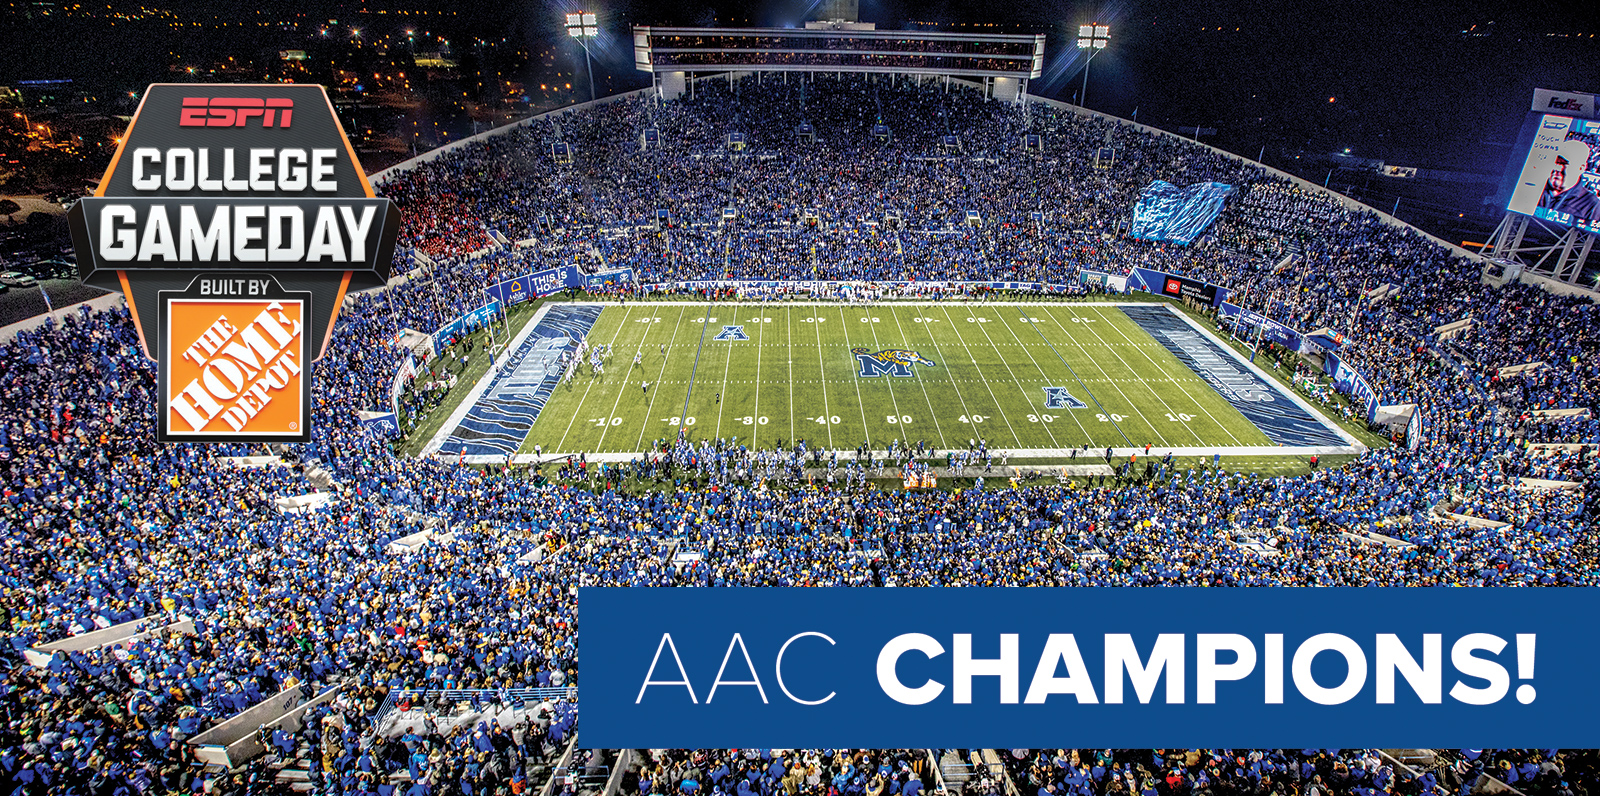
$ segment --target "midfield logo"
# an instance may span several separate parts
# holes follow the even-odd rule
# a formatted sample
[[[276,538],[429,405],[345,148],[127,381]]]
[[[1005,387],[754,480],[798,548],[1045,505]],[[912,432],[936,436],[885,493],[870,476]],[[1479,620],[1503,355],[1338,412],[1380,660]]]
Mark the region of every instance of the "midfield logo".
[[[877,352],[871,352],[866,348],[852,348],[851,352],[858,360],[859,368],[858,377],[871,378],[886,375],[903,378],[913,376],[912,365],[918,364],[933,367],[936,363],[922,356],[918,352],[902,349],[889,349]]]
[[[713,338],[717,341],[747,341],[750,339],[744,330],[742,325],[724,325],[721,332]]]
[[[1046,394],[1046,409],[1083,409],[1088,407],[1084,403],[1070,394],[1068,388],[1062,387],[1043,387]]]

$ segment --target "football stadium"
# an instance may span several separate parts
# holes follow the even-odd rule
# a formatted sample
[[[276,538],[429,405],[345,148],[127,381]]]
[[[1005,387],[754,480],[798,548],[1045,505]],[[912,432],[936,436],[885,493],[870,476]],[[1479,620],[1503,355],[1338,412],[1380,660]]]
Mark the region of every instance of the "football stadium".
[[[398,205],[402,225],[386,285],[347,294],[312,375],[310,443],[156,443],[160,379],[122,294],[43,307],[0,339],[6,665],[0,776],[20,796],[307,793],[334,796],[919,796],[1267,796],[1567,796],[1600,793],[1600,757],[1586,749],[603,749],[582,742],[577,588],[918,587],[1593,587],[1600,584],[1595,518],[1597,341],[1593,210],[1564,193],[1595,189],[1600,143],[1578,109],[1530,113],[1529,135],[1563,124],[1555,199],[1512,209],[1487,244],[1465,249],[1324,186],[1196,139],[1028,91],[1043,69],[1046,35],[882,30],[844,22],[801,29],[636,27],[625,34],[646,87],[564,105],[408,157],[369,176],[374,191]],[[1545,180],[1553,162],[1525,146],[1506,167]],[[1086,25],[1076,47],[1105,48]]]

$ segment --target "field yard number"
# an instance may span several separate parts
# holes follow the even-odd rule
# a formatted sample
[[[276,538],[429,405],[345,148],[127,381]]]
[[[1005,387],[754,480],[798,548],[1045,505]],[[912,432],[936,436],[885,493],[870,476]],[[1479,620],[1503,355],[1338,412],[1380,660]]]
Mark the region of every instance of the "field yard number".
[[[747,320],[746,323],[752,324],[765,323],[771,323],[772,319],[769,317],[762,317],[760,318],[752,318]]]
[[[675,426],[683,425],[684,426],[694,426],[697,419],[693,416],[683,417],[683,418],[678,417],[660,418],[661,422],[667,423],[668,425]]]
[[[823,425],[838,424],[842,421],[838,416],[819,416],[814,418],[808,418],[819,424]]]
[[[1126,416],[1118,414],[1110,414],[1109,416],[1105,414],[1097,414],[1097,419],[1101,422],[1121,422],[1125,420]]]
[[[879,323],[880,319],[877,317],[863,317],[860,319],[862,323]]]
[[[915,323],[931,323],[938,322],[940,319],[929,317],[914,317],[910,320]]]
[[[699,317],[699,318],[690,319],[692,323],[710,323],[714,324],[718,321],[718,317]]]
[[[648,317],[639,319],[636,323],[644,324],[657,323],[661,323],[662,319],[658,317]]]
[[[755,417],[749,416],[745,416],[738,419],[744,425],[767,425],[769,422],[769,418],[765,416]]]
[[[1175,415],[1169,412],[1165,415],[1170,422],[1188,422],[1194,419],[1194,416],[1186,413],[1178,413]]]
[[[827,318],[811,317],[801,319],[801,322],[806,323],[821,323],[826,322]]]
[[[1056,419],[1056,415],[1044,414],[1040,415],[1030,414],[1027,417],[1030,422],[1052,423]]]
[[[984,318],[967,317],[966,321],[970,323],[988,323],[990,319]]]
[[[1075,316],[1071,318],[1071,322],[1078,323],[1092,323],[1096,322],[1096,319]]]
[[[910,424],[913,420],[912,416],[903,415],[899,416],[891,415],[887,415],[886,418],[887,422],[891,424]]]
[[[623,417],[605,417],[601,418],[591,418],[591,422],[595,423],[596,427],[619,426],[623,421]]]
[[[974,414],[972,415],[963,415],[958,418],[958,422],[963,423],[981,423],[989,419],[988,416]]]

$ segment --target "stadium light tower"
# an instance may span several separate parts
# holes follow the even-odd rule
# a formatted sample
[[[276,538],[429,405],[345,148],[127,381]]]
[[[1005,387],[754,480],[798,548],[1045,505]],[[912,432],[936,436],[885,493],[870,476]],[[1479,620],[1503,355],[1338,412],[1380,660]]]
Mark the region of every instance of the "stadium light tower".
[[[1088,59],[1085,64],[1082,88],[1080,94],[1080,107],[1087,107],[1087,81],[1089,73],[1089,67],[1094,56],[1107,47],[1109,42],[1109,25],[1094,24],[1080,25],[1076,46],[1081,50],[1087,51]]]
[[[592,63],[587,45],[589,40],[598,36],[597,18],[594,13],[581,12],[565,14],[566,29],[569,36],[578,41],[585,54],[586,72],[588,76],[590,92],[590,102],[595,99],[592,69]]]

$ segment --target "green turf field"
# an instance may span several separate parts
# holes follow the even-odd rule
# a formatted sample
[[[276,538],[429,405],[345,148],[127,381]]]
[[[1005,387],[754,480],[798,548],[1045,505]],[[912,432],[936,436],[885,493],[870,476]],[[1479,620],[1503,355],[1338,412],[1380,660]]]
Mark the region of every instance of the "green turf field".
[[[865,441],[880,450],[891,438],[943,448],[966,448],[969,439],[982,438],[996,449],[1050,451],[1079,446],[1237,447],[1271,445],[1267,437],[1116,307],[1079,304],[881,304],[869,306],[782,304],[757,305],[640,303],[607,308],[588,336],[588,343],[612,346],[603,375],[590,376],[586,365],[554,390],[522,448],[550,453],[641,451],[684,430],[691,439],[732,438],[754,448],[797,439],[849,450]],[[1063,388],[1085,408],[1050,408],[1046,388]],[[871,355],[896,350],[915,354],[874,358],[875,365],[863,365],[853,348]],[[725,326],[739,326],[747,340],[718,340]],[[862,376],[863,366],[883,375]]]

